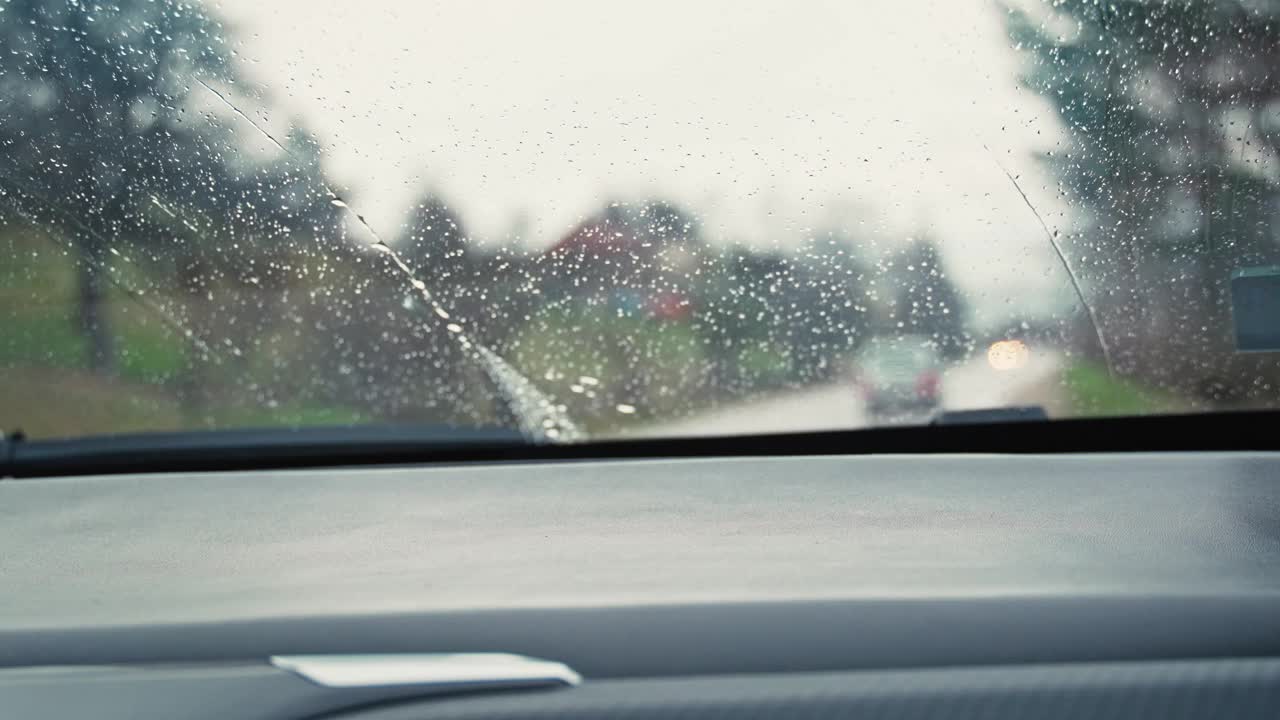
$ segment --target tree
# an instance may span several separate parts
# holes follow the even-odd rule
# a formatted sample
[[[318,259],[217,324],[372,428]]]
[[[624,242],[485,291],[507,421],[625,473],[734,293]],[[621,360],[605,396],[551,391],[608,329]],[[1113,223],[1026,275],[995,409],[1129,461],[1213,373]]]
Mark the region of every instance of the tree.
[[[66,229],[77,253],[79,325],[87,341],[90,368],[101,371],[111,369],[114,353],[103,304],[112,248],[120,237],[138,235],[139,206],[154,200],[128,192],[167,158],[188,157],[198,145],[184,117],[196,76],[215,82],[233,80],[233,71],[221,24],[196,5],[172,0],[120,0],[109,4],[86,6],[54,0],[12,0],[0,10],[0,125],[0,143],[7,160],[3,175],[8,191],[24,200],[27,211],[38,213]]]
[[[837,360],[864,340],[869,326],[868,309],[861,299],[868,273],[867,267],[855,254],[853,241],[839,233],[828,232],[808,237],[799,248],[787,291],[791,299],[789,325],[793,330],[795,372],[803,380],[825,379],[837,369]]]
[[[631,223],[635,234],[642,242],[655,243],[662,247],[677,245],[688,247],[703,246],[700,224],[693,213],[675,203],[656,199],[639,204],[638,210],[633,210]]]
[[[432,287],[454,286],[469,280],[467,276],[470,267],[469,240],[459,216],[436,195],[427,192],[411,209],[404,231],[397,245],[406,261],[422,280]]]
[[[931,338],[944,358],[955,359],[963,357],[971,345],[965,322],[965,305],[958,289],[946,273],[939,250],[933,241],[924,236],[915,240],[892,257],[889,282],[893,296],[894,312],[891,320],[896,332],[924,335]]]
[[[1231,269],[1277,261],[1277,175],[1270,168],[1280,157],[1280,125],[1273,118],[1280,87],[1280,3],[1275,0],[1215,0],[1092,2],[1069,0],[1039,13],[1008,7],[1010,36],[1027,56],[1024,84],[1051,101],[1070,137],[1068,148],[1044,159],[1060,179],[1063,195],[1092,220],[1083,235],[1062,239],[1097,311],[1102,331],[1111,341],[1115,369],[1187,394],[1208,379],[1226,377],[1242,392],[1254,392],[1259,378],[1280,376],[1272,364],[1232,354],[1227,283]]]

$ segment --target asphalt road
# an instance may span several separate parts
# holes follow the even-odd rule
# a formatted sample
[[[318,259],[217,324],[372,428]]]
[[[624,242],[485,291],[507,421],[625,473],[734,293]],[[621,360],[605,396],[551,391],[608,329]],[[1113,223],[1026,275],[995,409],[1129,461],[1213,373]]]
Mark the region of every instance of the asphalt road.
[[[865,427],[886,422],[885,418],[870,418],[850,376],[834,383],[723,408],[691,417],[656,423],[628,434],[645,437],[701,435],[705,436],[814,431]],[[942,402],[943,408],[955,410],[990,408],[1025,404],[1037,400],[1035,396],[1043,386],[1050,386],[1061,365],[1061,356],[1054,351],[1041,350],[1030,353],[1025,366],[1015,370],[995,370],[988,362],[985,354],[980,354],[968,361],[948,368],[943,374]],[[892,421],[924,420],[917,418],[888,418]]]

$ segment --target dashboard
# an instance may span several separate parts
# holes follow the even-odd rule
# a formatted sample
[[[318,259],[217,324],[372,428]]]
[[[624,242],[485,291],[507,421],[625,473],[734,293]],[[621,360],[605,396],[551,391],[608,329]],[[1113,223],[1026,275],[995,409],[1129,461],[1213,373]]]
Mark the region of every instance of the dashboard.
[[[0,482],[0,579],[0,715],[18,717],[177,717],[298,718],[349,714],[357,718],[685,717],[1278,717],[1280,701],[1280,454],[1265,452],[759,457],[499,462],[417,466],[67,477]],[[288,658],[356,667],[361,681],[335,685]],[[513,655],[525,667],[562,668],[546,677],[511,676]],[[388,660],[409,674],[385,676]]]

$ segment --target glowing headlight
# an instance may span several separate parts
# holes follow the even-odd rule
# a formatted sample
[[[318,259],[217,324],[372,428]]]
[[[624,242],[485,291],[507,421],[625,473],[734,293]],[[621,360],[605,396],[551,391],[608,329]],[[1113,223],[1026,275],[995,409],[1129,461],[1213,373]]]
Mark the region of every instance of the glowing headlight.
[[[993,343],[989,348],[987,354],[988,363],[994,369],[1002,371],[1018,369],[1026,365],[1029,355],[1029,351],[1025,343],[1019,340],[1004,340]]]

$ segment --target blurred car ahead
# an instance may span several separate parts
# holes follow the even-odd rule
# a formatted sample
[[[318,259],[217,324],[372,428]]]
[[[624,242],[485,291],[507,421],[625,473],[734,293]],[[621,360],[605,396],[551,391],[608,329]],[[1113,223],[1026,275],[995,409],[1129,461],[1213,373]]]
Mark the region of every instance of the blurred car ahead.
[[[873,339],[860,351],[855,360],[858,389],[864,401],[867,414],[876,418],[905,415],[930,415],[939,407],[942,360],[934,344],[928,337],[916,335],[882,336]]]

